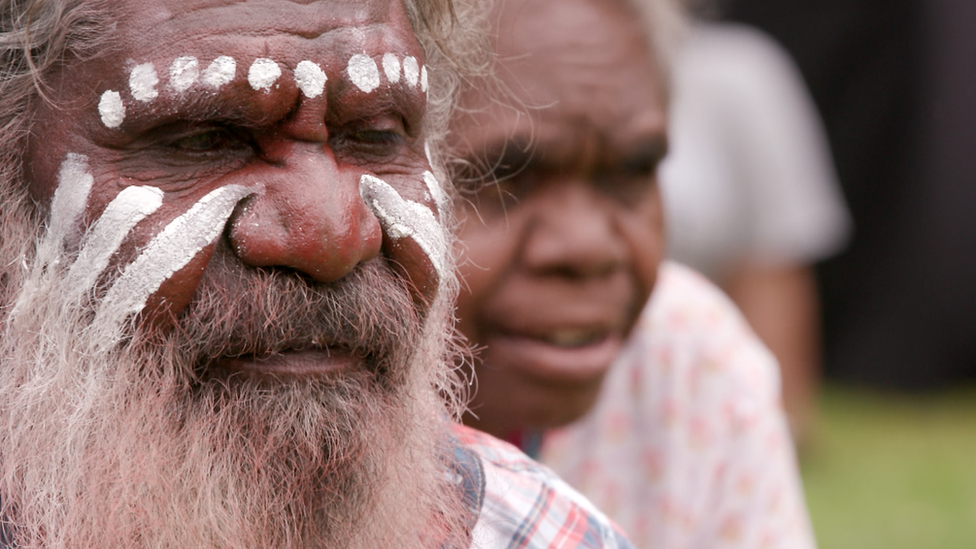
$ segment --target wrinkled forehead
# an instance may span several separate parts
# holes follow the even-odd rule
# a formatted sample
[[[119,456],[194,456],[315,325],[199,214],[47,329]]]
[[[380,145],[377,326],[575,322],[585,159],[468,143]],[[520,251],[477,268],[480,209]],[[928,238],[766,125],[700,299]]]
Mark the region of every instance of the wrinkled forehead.
[[[238,56],[273,57],[284,62],[294,59],[302,59],[331,54],[338,56],[386,49],[413,50],[419,49],[401,0],[126,0],[111,4],[117,23],[118,53],[129,56],[151,54],[161,57],[191,51],[201,53],[233,50]]]

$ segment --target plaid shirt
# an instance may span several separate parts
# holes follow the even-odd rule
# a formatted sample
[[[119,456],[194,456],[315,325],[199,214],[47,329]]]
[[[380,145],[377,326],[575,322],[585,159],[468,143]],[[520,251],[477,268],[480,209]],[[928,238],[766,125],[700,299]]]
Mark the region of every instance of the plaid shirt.
[[[633,549],[630,543],[610,520],[587,500],[548,469],[529,458],[515,447],[490,436],[462,426],[456,426],[454,434],[462,450],[472,456],[463,467],[467,487],[478,491],[480,513],[472,533],[472,549]]]

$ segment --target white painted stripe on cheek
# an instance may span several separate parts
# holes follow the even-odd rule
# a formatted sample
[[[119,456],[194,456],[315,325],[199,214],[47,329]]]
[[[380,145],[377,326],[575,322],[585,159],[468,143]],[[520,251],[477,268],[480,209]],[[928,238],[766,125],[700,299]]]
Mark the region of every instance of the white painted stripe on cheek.
[[[317,97],[323,93],[327,77],[324,71],[318,65],[313,62],[305,60],[299,63],[296,68],[294,73],[296,82],[306,97],[311,98]]]
[[[110,203],[90,230],[79,255],[68,274],[68,286],[78,293],[85,292],[91,289],[108,264],[111,257],[119,248],[122,242],[136,224],[157,210],[162,204],[163,193],[159,188],[148,186],[126,187]]]
[[[155,87],[159,84],[159,79],[152,63],[146,63],[135,66],[130,73],[129,83],[132,96],[137,100],[143,102],[148,102],[158,97],[158,91]]]
[[[253,89],[257,91],[270,89],[281,75],[282,73],[280,68],[276,62],[270,59],[264,58],[259,58],[254,61],[249,69],[248,78],[249,83]]]
[[[190,56],[186,56],[175,59],[170,68],[170,85],[178,92],[183,92],[192,86],[199,79],[199,64],[197,58]]]
[[[93,177],[88,171],[88,156],[74,153],[68,153],[60,167],[58,178],[58,185],[52,198],[48,233],[45,239],[45,254],[49,257],[38,257],[45,263],[55,260],[60,253],[67,236],[74,231],[84,212],[93,182]]]
[[[403,72],[406,83],[410,84],[412,86],[417,86],[419,75],[419,68],[417,60],[413,57],[406,57],[403,62]]]
[[[93,327],[99,335],[117,339],[122,325],[129,317],[142,311],[146,303],[162,284],[187,264],[220,235],[237,204],[253,190],[235,185],[229,185],[215,190],[204,197],[185,213],[174,220],[150,241],[144,250],[126,269],[109,290],[98,309]]]
[[[124,120],[125,116],[125,108],[120,95],[118,91],[108,90],[103,93],[99,101],[98,110],[102,121],[105,126],[109,128],[115,128],[120,126]]]
[[[369,56],[362,54],[356,54],[350,58],[347,68],[347,73],[352,82],[364,92],[369,93],[376,89],[380,85],[379,70],[374,60]]]
[[[205,70],[201,79],[204,85],[217,89],[232,81],[236,75],[236,60],[228,56],[220,56],[213,61]]]
[[[420,81],[421,92],[422,91],[426,93],[428,90],[428,72],[426,66],[421,68]]]
[[[445,230],[428,207],[412,201],[403,199],[394,188],[379,178],[364,173],[360,182],[360,194],[367,205],[380,222],[388,237],[395,240],[406,237],[411,237],[425,253],[439,277],[443,280],[447,249]]]
[[[400,62],[397,56],[391,53],[386,53],[383,58],[382,61],[384,72],[389,82],[392,84],[398,83],[400,79],[401,67]]]
[[[449,204],[448,196],[439,182],[432,172],[428,171],[424,171],[423,177],[428,190],[433,198],[438,208],[439,212],[444,212]]]

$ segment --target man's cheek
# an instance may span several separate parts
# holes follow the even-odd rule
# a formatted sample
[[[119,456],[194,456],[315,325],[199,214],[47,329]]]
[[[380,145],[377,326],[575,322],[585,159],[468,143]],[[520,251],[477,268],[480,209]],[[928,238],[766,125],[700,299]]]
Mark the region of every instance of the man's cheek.
[[[214,189],[168,223],[143,246],[139,248],[134,259],[124,267],[120,275],[110,282],[107,292],[97,306],[93,327],[96,337],[118,340],[124,333],[125,324],[149,306],[156,317],[161,313],[178,314],[191,298],[217,241],[238,203],[251,193],[251,189],[236,185],[228,185]]]
[[[407,277],[414,285],[418,293],[427,300],[433,300],[442,281],[451,275],[447,270],[450,264],[447,230],[440,220],[449,207],[447,196],[432,173],[426,172],[423,176],[425,192],[424,204],[413,200],[403,198],[397,190],[382,179],[368,174],[362,175],[360,183],[360,193],[367,206],[380,222],[384,233],[384,245],[390,258],[404,270]],[[431,209],[430,203],[434,203],[437,214]]]

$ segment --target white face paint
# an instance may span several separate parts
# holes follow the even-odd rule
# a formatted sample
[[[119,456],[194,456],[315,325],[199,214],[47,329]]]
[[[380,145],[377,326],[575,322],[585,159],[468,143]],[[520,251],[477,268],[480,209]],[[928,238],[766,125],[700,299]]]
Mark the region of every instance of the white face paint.
[[[237,185],[229,185],[217,189],[205,196],[185,213],[174,220],[151,240],[140,255],[131,263],[114,283],[100,304],[92,327],[98,336],[117,340],[122,326],[130,316],[141,312],[149,299],[164,282],[185,266],[220,235],[238,202],[253,191]]]
[[[352,82],[360,89],[364,92],[369,93],[379,87],[380,81],[380,77],[378,68],[374,60],[369,56],[362,54],[356,54],[350,58],[347,68],[347,73]]]
[[[110,90],[103,92],[98,106],[99,114],[104,125],[109,128],[115,128],[120,126],[124,120],[125,116],[125,108],[119,93],[115,91]]]
[[[123,241],[135,225],[156,211],[162,205],[163,191],[155,187],[145,186],[124,188],[107,207],[88,233],[78,257],[68,273],[68,285],[80,295],[92,289],[98,278],[107,266],[111,256],[117,252]]]
[[[420,81],[420,86],[422,91],[426,93],[428,90],[428,74],[426,66],[421,68]]]
[[[129,83],[132,96],[137,100],[143,102],[148,102],[154,99],[158,96],[158,91],[155,87],[159,84],[159,79],[152,63],[144,63],[134,67],[130,73]]]
[[[383,69],[389,83],[396,84],[400,79],[401,66],[399,59],[395,54],[388,53],[384,55],[382,61]]]
[[[190,56],[186,56],[175,59],[170,68],[170,85],[178,92],[183,92],[193,85],[199,77],[199,64],[197,58]]]
[[[425,171],[423,177],[428,190],[437,206],[440,213],[444,212],[449,204],[449,199],[442,186],[433,173],[429,171]]]
[[[201,80],[204,85],[213,88],[218,88],[232,81],[236,75],[236,61],[232,58],[228,56],[220,56],[211,63],[203,73]]]
[[[270,89],[281,75],[282,71],[275,61],[265,58],[259,58],[251,65],[248,75],[248,80],[252,88],[257,91]]]
[[[360,193],[364,201],[380,222],[387,236],[395,240],[407,237],[412,238],[427,256],[439,277],[443,280],[447,253],[447,240],[444,227],[439,223],[430,209],[419,203],[403,199],[393,187],[375,176],[364,174],[360,182]]]
[[[306,97],[311,98],[317,97],[323,93],[327,77],[323,70],[317,64],[306,60],[299,63],[294,72],[296,83]]]
[[[403,72],[406,83],[412,86],[417,86],[419,75],[419,68],[417,60],[413,57],[406,57],[403,62]]]

